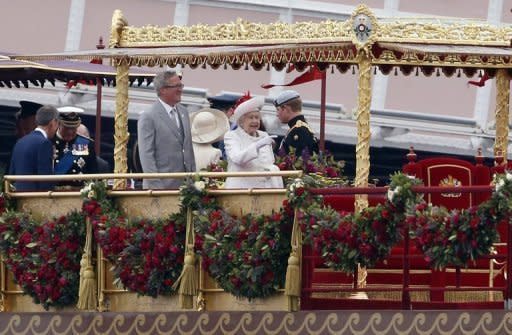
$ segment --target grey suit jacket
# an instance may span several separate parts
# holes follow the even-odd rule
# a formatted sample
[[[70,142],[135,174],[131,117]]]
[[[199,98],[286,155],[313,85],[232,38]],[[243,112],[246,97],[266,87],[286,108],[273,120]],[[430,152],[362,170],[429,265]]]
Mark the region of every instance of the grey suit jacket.
[[[184,129],[184,136],[183,138],[174,120],[172,120],[162,104],[157,100],[149,109],[141,114],[138,121],[138,138],[139,154],[142,167],[144,173],[195,172],[195,161],[192,143],[189,113],[185,106],[178,104],[176,105],[180,119]],[[177,189],[182,183],[183,179],[144,179],[143,184],[143,188],[148,189]]]

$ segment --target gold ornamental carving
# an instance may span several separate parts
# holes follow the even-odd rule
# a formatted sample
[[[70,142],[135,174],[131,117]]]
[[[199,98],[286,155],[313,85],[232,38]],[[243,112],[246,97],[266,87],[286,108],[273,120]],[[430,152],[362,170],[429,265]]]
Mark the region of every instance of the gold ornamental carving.
[[[365,5],[361,4],[357,6],[351,17],[348,21],[350,23],[352,35],[352,41],[357,48],[358,49],[367,48],[375,42],[376,33],[379,29],[379,24],[376,18],[373,14],[371,10]]]
[[[494,155],[496,156],[503,155],[506,162],[507,158],[508,149],[509,121],[510,93],[510,77],[506,69],[499,69],[496,74],[496,108],[495,112],[496,122],[496,132],[494,148]]]
[[[128,154],[127,150],[128,146],[129,134],[127,131],[128,127],[128,105],[129,101],[128,97],[129,79],[129,66],[125,64],[119,64],[117,68],[116,82],[117,86],[116,97],[116,109],[114,117],[115,125],[115,130],[114,137],[115,141],[114,154],[114,173],[128,173],[128,168],[127,160]],[[127,183],[126,179],[116,179],[114,182],[114,190],[122,189],[126,188]]]
[[[112,19],[111,30],[111,34],[110,38],[109,45],[110,48],[119,47],[121,37],[123,28],[128,25],[127,21],[124,17],[121,11],[121,10],[118,9],[114,11]]]
[[[470,22],[466,20],[430,18],[426,17],[412,18],[401,18],[390,20],[376,18],[371,10],[366,5],[359,5],[354,11],[350,19],[343,21],[328,20],[320,22],[304,22],[290,23],[277,22],[266,24],[247,21],[239,18],[232,22],[222,24],[210,25],[199,24],[190,26],[169,25],[164,27],[149,25],[138,27],[128,25],[120,10],[115,10],[112,20],[110,47],[160,47],[181,46],[250,45],[268,45],[290,43],[354,42],[356,45],[377,42],[423,43],[432,44],[496,46],[508,47],[512,38],[512,26],[499,27],[478,21]],[[367,20],[364,26],[368,31],[359,25],[361,19]],[[354,30],[359,27],[363,30]]]
[[[370,167],[370,153],[369,155],[371,133],[370,128],[371,85],[371,62],[366,52],[362,50],[359,55],[359,89],[358,106],[356,115],[357,123],[356,165],[355,187],[367,187]],[[367,195],[356,195],[355,211],[359,212],[368,206]]]
[[[512,38],[512,27],[499,27],[479,22],[467,23],[467,21],[457,20],[453,22],[445,21],[444,22],[439,19],[416,18],[414,19],[403,19],[385,23],[380,23],[376,38],[377,41],[386,42],[421,43],[434,44],[484,45],[491,46],[509,46]]]
[[[302,22],[291,24],[280,22],[267,24],[251,22],[240,19],[226,24],[208,25],[177,26],[175,25],[163,27],[148,25],[141,27],[126,26],[122,27],[118,45],[122,47],[143,47],[221,45],[228,43],[232,45],[251,45],[294,43],[303,42],[331,42],[350,41],[352,37],[350,31],[349,23],[344,21],[335,21],[329,20],[321,22]],[[116,27],[120,26],[118,16],[116,20]]]

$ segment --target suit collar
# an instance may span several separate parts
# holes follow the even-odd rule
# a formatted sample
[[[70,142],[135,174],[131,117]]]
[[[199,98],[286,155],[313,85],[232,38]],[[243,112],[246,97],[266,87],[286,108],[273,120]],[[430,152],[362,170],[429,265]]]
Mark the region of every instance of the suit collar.
[[[34,129],[34,132],[39,133],[41,133],[47,140],[48,138],[48,136],[45,130],[41,128],[37,127],[38,128]]]

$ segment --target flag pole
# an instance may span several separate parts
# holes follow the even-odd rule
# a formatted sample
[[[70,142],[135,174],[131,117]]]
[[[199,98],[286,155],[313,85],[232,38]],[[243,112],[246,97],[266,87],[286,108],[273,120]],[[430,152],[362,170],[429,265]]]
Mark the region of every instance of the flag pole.
[[[322,71],[321,84],[321,95],[320,116],[320,141],[319,146],[320,152],[324,152],[325,150],[325,124],[326,102],[326,72],[327,74],[326,70]]]
[[[101,78],[97,76],[96,81],[97,94],[96,107],[95,133],[95,152],[98,157],[101,152],[101,130],[102,98],[102,87],[103,83]],[[96,46],[97,49],[103,49],[106,47],[103,43],[103,37],[99,37],[99,42]],[[100,59],[96,61],[101,65],[104,61]]]

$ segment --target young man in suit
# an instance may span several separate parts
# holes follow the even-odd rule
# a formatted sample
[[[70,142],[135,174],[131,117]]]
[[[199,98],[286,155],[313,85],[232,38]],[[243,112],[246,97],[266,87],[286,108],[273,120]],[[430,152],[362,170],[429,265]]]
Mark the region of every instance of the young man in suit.
[[[52,106],[43,106],[36,112],[36,122],[37,126],[35,130],[20,139],[14,146],[9,173],[13,175],[50,175],[54,174],[53,164],[54,148],[51,140],[54,136],[58,127],[58,112],[56,108]],[[37,182],[28,181],[26,182],[17,182],[14,184],[16,191],[43,191],[53,188],[53,183]]]
[[[187,108],[180,104],[183,88],[181,77],[175,71],[166,71],[158,74],[154,79],[153,83],[158,99],[149,109],[140,115],[138,122],[138,145],[141,164],[144,173],[192,172],[196,170],[192,142],[190,120]],[[143,179],[143,189],[177,189],[182,183],[182,179]]]

